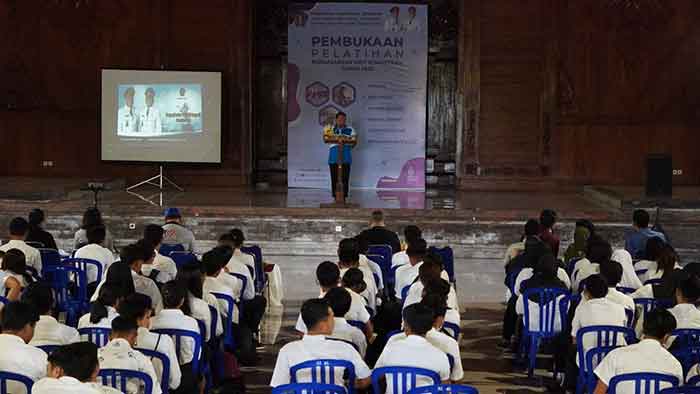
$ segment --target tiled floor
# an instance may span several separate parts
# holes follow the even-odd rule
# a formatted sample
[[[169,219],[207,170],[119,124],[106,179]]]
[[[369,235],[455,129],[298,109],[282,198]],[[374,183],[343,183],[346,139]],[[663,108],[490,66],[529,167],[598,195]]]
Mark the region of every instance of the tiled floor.
[[[497,345],[500,339],[503,308],[500,304],[469,304],[462,312],[462,328],[463,336],[460,343],[465,374],[464,383],[475,386],[481,394],[510,393],[514,394],[537,393],[546,391],[541,381],[547,382],[550,375],[544,370],[537,370],[535,379],[528,379],[523,371],[514,367],[512,354],[503,352]],[[297,338],[292,329],[298,315],[299,303],[292,303],[282,310],[277,310],[265,316],[263,331],[263,340],[274,345],[266,345],[260,356],[260,366],[253,368],[247,368],[243,370],[248,393],[270,393],[269,384],[277,353],[284,344]]]

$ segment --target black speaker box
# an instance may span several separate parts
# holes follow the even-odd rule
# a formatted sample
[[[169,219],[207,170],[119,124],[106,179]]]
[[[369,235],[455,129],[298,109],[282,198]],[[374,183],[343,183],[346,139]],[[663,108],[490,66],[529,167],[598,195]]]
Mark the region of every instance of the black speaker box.
[[[673,168],[671,155],[661,154],[657,155],[649,155],[647,159],[646,195],[649,196],[668,197],[672,197],[672,186]]]

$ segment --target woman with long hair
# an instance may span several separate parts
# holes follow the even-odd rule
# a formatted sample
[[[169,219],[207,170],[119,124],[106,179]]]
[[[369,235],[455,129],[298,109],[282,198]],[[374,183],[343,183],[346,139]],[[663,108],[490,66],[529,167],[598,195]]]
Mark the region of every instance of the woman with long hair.
[[[78,324],[78,328],[94,327],[111,328],[112,320],[118,315],[117,310],[119,303],[125,296],[123,287],[108,283],[106,283],[100,288],[97,300],[91,303],[89,313],[80,318]]]
[[[74,247],[76,250],[85,245],[88,244],[87,233],[87,229],[93,226],[101,225],[106,227],[103,221],[101,213],[99,209],[95,207],[90,207],[84,212],[81,227],[75,234],[74,239]],[[113,239],[109,230],[106,230],[105,240],[102,245],[109,250],[114,250],[113,245]]]
[[[9,249],[5,254],[3,258],[0,267],[5,275],[16,279],[23,289],[36,280],[33,277],[27,269],[26,259],[24,253],[18,249]]]
[[[43,245],[44,248],[54,249],[58,249],[53,236],[42,228],[42,225],[45,221],[45,213],[40,209],[33,209],[28,216],[29,229],[25,241],[28,242],[37,242]]]
[[[216,309],[217,317],[217,324],[215,336],[219,336],[223,331],[222,319],[218,309],[219,305],[216,298],[208,293],[204,295],[203,288],[203,284],[204,278],[199,263],[188,263],[179,268],[175,280],[184,288],[188,290],[186,302],[183,305],[182,309],[184,314],[204,322],[206,326],[206,336],[205,340],[207,341],[211,338],[212,312],[209,307],[211,305]]]

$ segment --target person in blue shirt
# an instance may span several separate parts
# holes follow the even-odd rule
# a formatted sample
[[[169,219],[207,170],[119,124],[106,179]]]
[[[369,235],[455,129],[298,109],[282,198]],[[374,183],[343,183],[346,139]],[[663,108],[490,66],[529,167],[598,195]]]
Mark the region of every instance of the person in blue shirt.
[[[650,219],[650,216],[648,212],[642,209],[638,209],[633,212],[633,229],[625,234],[625,248],[631,255],[635,259],[639,259],[644,258],[647,240],[654,237],[659,237],[662,241],[667,242],[665,235],[661,233],[648,228]]]
[[[350,170],[352,162],[352,149],[355,144],[353,143],[344,144],[342,168],[343,170],[343,185],[345,198],[347,198],[349,186]],[[353,139],[356,139],[356,133],[354,129],[346,124],[347,116],[344,112],[338,112],[335,117],[335,123],[333,126],[333,133],[337,135],[343,135]],[[328,162],[331,176],[332,195],[335,196],[336,192],[338,160],[338,151],[339,149],[337,143],[330,146]]]

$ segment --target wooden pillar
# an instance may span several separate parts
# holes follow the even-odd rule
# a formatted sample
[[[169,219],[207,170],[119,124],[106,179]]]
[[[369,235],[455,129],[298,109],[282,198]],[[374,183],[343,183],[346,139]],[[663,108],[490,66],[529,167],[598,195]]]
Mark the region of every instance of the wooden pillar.
[[[457,112],[458,119],[457,142],[457,167],[458,185],[464,177],[479,175],[479,148],[480,88],[480,32],[481,0],[460,0],[459,21],[458,54],[459,58],[458,67],[458,92],[460,108]]]

